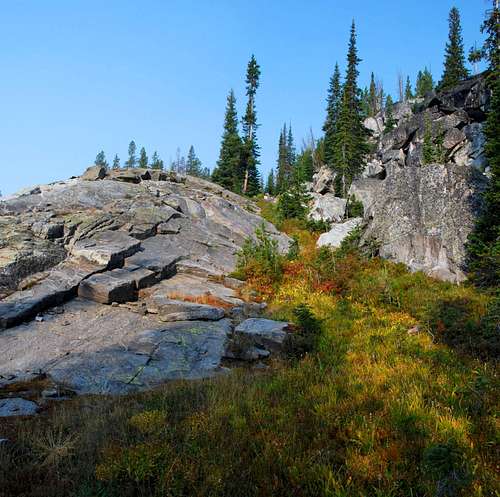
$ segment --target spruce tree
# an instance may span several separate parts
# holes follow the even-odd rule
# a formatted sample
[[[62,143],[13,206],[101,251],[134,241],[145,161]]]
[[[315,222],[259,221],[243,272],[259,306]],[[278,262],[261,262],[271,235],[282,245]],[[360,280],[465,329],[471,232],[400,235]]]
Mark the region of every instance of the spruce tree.
[[[291,124],[291,122],[288,128],[287,139],[286,148],[287,146],[287,159],[288,165],[290,170],[293,171],[295,164],[296,158],[296,154],[293,136]]]
[[[116,170],[119,169],[120,169],[120,160],[117,154],[115,154],[112,165],[112,169]]]
[[[258,127],[256,114],[255,99],[261,73],[260,68],[253,54],[247,66],[246,83],[246,94],[248,99],[245,114],[243,118],[243,136],[242,159],[241,177],[239,179],[239,183],[242,193],[252,196],[260,193],[260,184],[258,168],[259,160],[259,147],[257,143],[256,131]]]
[[[449,38],[445,50],[445,55],[444,70],[442,78],[438,86],[438,90],[445,90],[455,85],[462,80],[469,76],[469,72],[465,65],[464,49],[461,31],[460,16],[458,9],[454,7],[450,10],[449,17]]]
[[[275,182],[274,171],[275,170],[271,169],[268,175],[268,176],[265,188],[265,192],[272,196],[275,195]]]
[[[345,197],[352,181],[364,169],[365,155],[368,151],[366,130],[363,125],[359,97],[359,90],[357,85],[358,71],[357,67],[360,61],[357,54],[355,25],[353,20],[351,30],[347,60],[347,69],[334,144],[334,170],[337,174],[336,193]]]
[[[193,144],[189,149],[186,164],[186,173],[193,176],[202,177],[202,164],[200,159],[196,155]]]
[[[433,78],[431,73],[427,67],[425,67],[423,72],[420,70],[417,76],[416,89],[416,97],[423,98],[428,93],[434,90],[434,83]]]
[[[148,158],[144,147],[142,147],[140,151],[139,163],[138,164],[139,168],[147,168],[148,166]]]
[[[313,153],[312,149],[309,147],[305,147],[297,157],[296,161],[295,172],[298,182],[303,183],[312,181],[313,175],[314,174]]]
[[[392,130],[396,125],[397,123],[393,115],[394,107],[393,101],[391,95],[388,95],[386,99],[385,108],[385,123],[384,132],[388,132]]]
[[[164,165],[163,160],[160,159],[158,154],[157,151],[154,151],[154,152],[151,159],[151,165],[152,169],[164,170]]]
[[[132,140],[129,145],[128,150],[128,154],[129,158],[128,159],[125,163],[126,167],[132,168],[136,166],[137,161],[136,154],[136,145],[134,141]]]
[[[236,99],[233,90],[230,90],[227,100],[224,123],[224,127],[218,161],[212,175],[212,180],[225,188],[235,191],[241,169],[242,142],[238,132],[238,121],[236,107]]]
[[[95,165],[98,166],[103,167],[107,169],[108,168],[108,164],[105,158],[105,154],[104,151],[101,150],[97,155],[95,161]]]
[[[411,77],[407,76],[405,88],[405,101],[411,100],[413,97],[412,85],[411,84],[410,78]]]
[[[486,34],[487,36],[485,40],[481,51],[483,57],[487,60],[489,64],[488,68],[494,76],[500,64],[499,34],[500,30],[500,15],[499,0],[492,0],[492,9],[487,14],[487,16],[481,27],[481,32]]]
[[[276,189],[277,193],[281,193],[287,190],[290,185],[291,173],[289,169],[287,143],[287,133],[286,124],[284,124],[283,128],[280,133],[278,147],[277,170]]]
[[[373,116],[377,113],[378,101],[378,94],[377,87],[375,81],[374,74],[372,71],[369,89],[369,116]]]
[[[361,90],[360,101],[361,111],[363,115],[364,119],[365,118],[369,117],[370,113],[370,104],[369,91],[367,87],[365,87],[365,88]]]
[[[499,29],[500,13],[495,2],[493,8],[482,27],[483,32],[486,31],[487,37],[483,49],[485,55],[488,59],[490,72],[488,79],[488,83],[492,93],[491,102],[483,132],[486,140],[484,150],[490,169],[490,183],[484,195],[484,210],[478,219],[474,230],[469,237],[468,250],[468,268],[475,283],[480,286],[489,286],[498,288],[500,280],[500,36]]]
[[[340,101],[342,93],[342,88],[340,80],[340,72],[338,64],[336,62],[334,72],[330,80],[327,99],[327,113],[324,125],[323,124],[324,138],[324,153],[326,163],[331,167],[333,167],[334,154],[334,140],[336,129],[339,110]]]

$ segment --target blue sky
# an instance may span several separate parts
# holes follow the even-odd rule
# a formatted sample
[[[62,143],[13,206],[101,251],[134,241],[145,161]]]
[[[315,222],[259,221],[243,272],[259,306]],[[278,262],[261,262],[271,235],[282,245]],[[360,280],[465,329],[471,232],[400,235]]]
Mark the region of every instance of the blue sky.
[[[169,1],[13,0],[3,2],[0,24],[0,57],[2,73],[0,80],[0,189],[4,195],[29,185],[44,183],[80,174],[102,148],[110,160],[116,152],[124,160],[131,138],[151,154],[155,149],[167,163],[179,146],[184,154],[192,143],[204,165],[212,167],[217,160],[227,91],[235,88],[240,116],[244,108],[244,75],[249,56],[254,53],[262,69],[261,84],[257,97],[258,135],[264,176],[275,163],[278,135],[282,123],[290,120],[299,145],[311,126],[316,136],[320,135],[329,78],[337,59],[343,70],[351,20],[357,23],[361,86],[368,83],[371,70],[383,81],[385,89],[395,95],[399,70],[413,79],[419,69],[427,64],[437,79],[441,74],[444,45],[447,37],[447,13],[453,4],[461,10],[465,48],[483,39],[479,31],[484,11],[491,4],[485,0],[421,0],[417,3],[398,0],[261,1],[191,0]]]

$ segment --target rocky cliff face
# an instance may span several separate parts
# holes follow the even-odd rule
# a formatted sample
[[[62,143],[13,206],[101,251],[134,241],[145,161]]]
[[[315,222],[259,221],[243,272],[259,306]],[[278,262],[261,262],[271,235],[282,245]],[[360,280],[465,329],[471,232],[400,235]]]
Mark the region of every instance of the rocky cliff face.
[[[201,179],[172,175],[157,171],[133,169],[108,172],[93,166],[82,177],[30,189],[0,200],[0,384],[46,373],[58,385],[65,385],[78,392],[120,393],[153,385],[170,378],[207,376],[219,370],[235,325],[249,317],[258,316],[262,306],[240,296],[238,292],[241,283],[226,276],[234,270],[237,252],[247,237],[254,236],[255,229],[263,223],[282,251],[287,250],[290,240],[258,215],[258,209],[252,202]],[[244,350],[244,355],[256,359],[269,353],[260,346]]]
[[[482,75],[465,81],[447,93],[429,95],[423,100],[397,104],[395,108],[396,128],[387,133],[383,132],[384,114],[369,119],[364,123],[372,132],[374,153],[370,157],[362,177],[353,182],[350,193],[363,203],[367,228],[363,237],[374,239],[379,245],[382,256],[404,263],[414,270],[421,270],[440,279],[458,282],[464,279],[465,244],[481,205],[480,195],[487,184],[488,167],[484,155],[482,129],[489,103],[489,94]],[[425,128],[439,157],[439,163],[425,164],[423,158]],[[330,191],[332,180],[324,169],[316,175],[315,190],[324,193]]]

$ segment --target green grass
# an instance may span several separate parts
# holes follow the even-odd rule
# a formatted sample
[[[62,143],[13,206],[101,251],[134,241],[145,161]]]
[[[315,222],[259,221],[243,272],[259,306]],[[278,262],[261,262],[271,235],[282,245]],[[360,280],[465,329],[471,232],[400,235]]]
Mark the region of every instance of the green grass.
[[[0,448],[0,495],[59,496],[255,496],[372,496],[377,497],[498,496],[498,385],[494,335],[490,326],[492,298],[469,287],[441,283],[380,259],[366,260],[355,254],[319,254],[313,249],[315,237],[297,232],[304,248],[299,260],[288,261],[271,298],[270,311],[273,317],[298,322],[303,333],[308,326],[314,328],[314,339],[308,353],[291,359],[273,359],[268,370],[258,373],[243,369],[213,380],[171,383],[154,392],[116,399],[81,398],[54,406],[39,418],[9,421],[6,434],[14,443]],[[307,304],[314,315],[296,310],[300,304]],[[259,291],[259,279],[248,282]],[[418,325],[419,333],[407,334]]]

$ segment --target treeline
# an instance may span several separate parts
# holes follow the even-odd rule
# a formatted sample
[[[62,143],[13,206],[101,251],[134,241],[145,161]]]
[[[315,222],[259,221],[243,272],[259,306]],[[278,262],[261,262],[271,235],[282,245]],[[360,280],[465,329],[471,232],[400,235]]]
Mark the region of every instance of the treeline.
[[[361,90],[361,106],[363,114],[367,117],[372,117],[376,115],[387,107],[393,105],[393,99],[391,95],[385,93],[382,82],[376,78],[372,71],[369,86]],[[413,87],[410,76],[407,76],[405,81],[402,74],[398,74],[398,102],[406,102],[418,98],[423,98],[428,93],[433,91],[436,87],[433,77],[429,69],[427,67],[419,71],[416,77],[416,82],[415,87]],[[335,70],[338,71],[338,65]]]
[[[177,150],[175,159],[170,161],[167,169],[182,174],[187,174],[207,179],[210,179],[210,169],[207,167],[203,167],[201,160],[197,157],[194,147],[191,145],[188,152],[187,157],[182,156],[179,147]],[[137,156],[137,146],[133,139],[129,144],[128,149],[128,157],[124,164],[123,168],[149,168],[161,170],[165,169],[164,161],[160,157],[157,151],[154,151],[150,160],[144,147],[140,148],[139,156]],[[97,155],[94,164],[108,169],[110,166],[106,159],[104,151],[101,150]],[[112,162],[111,169],[117,170],[122,168],[119,157],[116,153]]]

